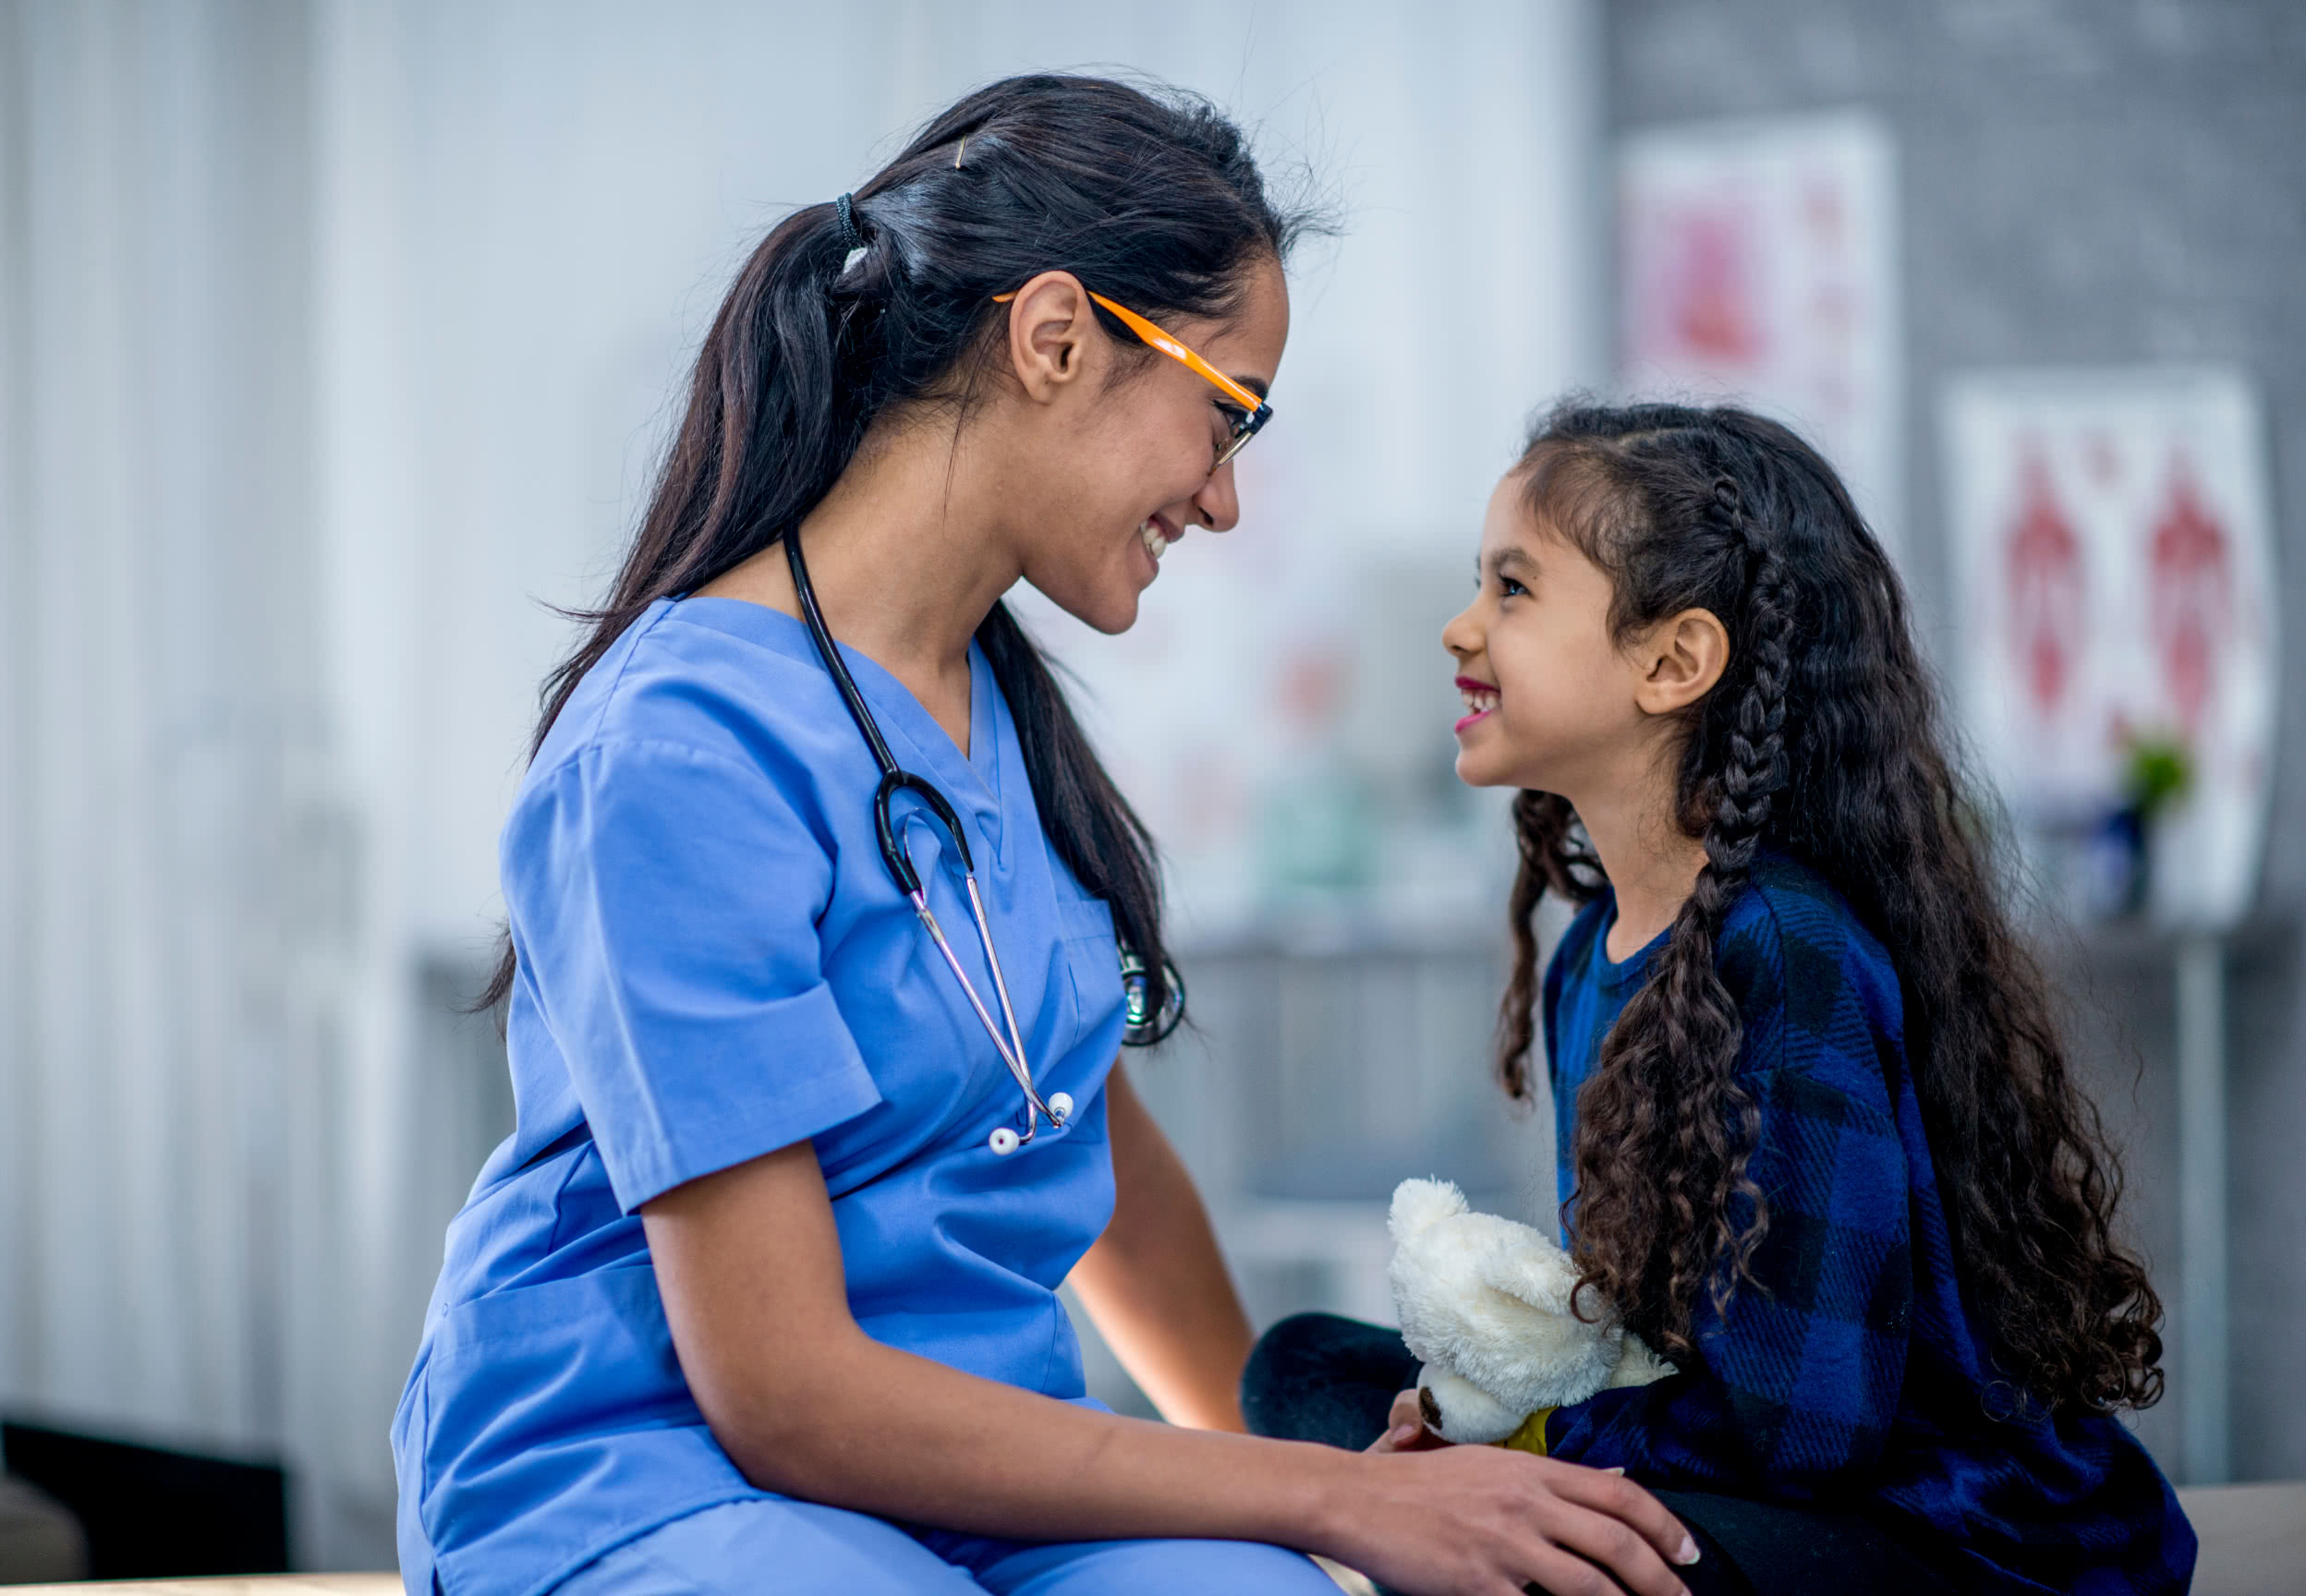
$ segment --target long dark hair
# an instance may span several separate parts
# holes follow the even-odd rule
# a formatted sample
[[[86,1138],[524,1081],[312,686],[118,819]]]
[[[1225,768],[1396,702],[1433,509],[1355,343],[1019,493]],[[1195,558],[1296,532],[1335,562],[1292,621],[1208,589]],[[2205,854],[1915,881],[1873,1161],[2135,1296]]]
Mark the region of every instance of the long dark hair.
[[[1181,91],[1078,76],[1032,74],[998,81],[973,92],[924,127],[893,161],[854,191],[850,215],[865,248],[856,260],[835,202],[818,203],[791,213],[753,250],[716,316],[696,362],[686,411],[607,604],[580,615],[589,631],[545,683],[532,756],[584,676],[652,602],[696,589],[776,542],[819,502],[846,467],[875,418],[903,406],[966,412],[978,397],[1004,319],[991,300],[1043,271],[1062,270],[1146,316],[1227,314],[1259,261],[1280,261],[1312,218],[1272,201],[1240,130],[1206,101]],[[996,603],[976,634],[1012,713],[1044,831],[1083,887],[1111,904],[1121,942],[1144,959],[1155,1012],[1166,996],[1159,876],[1150,838],[1096,756],[1041,653],[1004,604]],[[517,969],[508,939],[482,1007],[509,995]],[[1124,354],[1150,357],[1100,308]]]
[[[2045,980],[1997,893],[1997,845],[1951,751],[1934,685],[1913,643],[1898,575],[1827,463],[1785,427],[1733,408],[1569,405],[1539,424],[1520,464],[1526,509],[1612,577],[1611,629],[1620,638],[1690,607],[1710,610],[1728,629],[1732,653],[1722,681],[1687,713],[1675,792],[1679,822],[1707,857],[1650,980],[1626,1006],[1576,1104],[1574,1256],[1583,1278],[1668,1351],[1686,1354],[1697,1292],[1708,1288],[1717,1308],[1752,1279],[1751,1258],[1769,1226],[1766,1203],[1748,1174],[1758,1110],[1734,1076],[1742,1019],[1715,966],[1724,919],[1765,845],[1804,861],[1827,878],[1889,951],[1901,981],[1911,1068],[1968,1300],[1993,1336],[2001,1374],[2033,1399],[2099,1409],[2148,1405],[2161,1395],[2159,1303],[2142,1265],[2112,1235],[2120,1176],[2094,1106],[2074,1086]],[[1514,804],[1520,864],[1511,904],[1516,959],[1500,1021],[1500,1065],[1509,1091],[1525,1094],[1537,977],[1534,911],[1547,890],[1587,901],[1607,885],[1600,864],[1561,796],[1525,790]]]

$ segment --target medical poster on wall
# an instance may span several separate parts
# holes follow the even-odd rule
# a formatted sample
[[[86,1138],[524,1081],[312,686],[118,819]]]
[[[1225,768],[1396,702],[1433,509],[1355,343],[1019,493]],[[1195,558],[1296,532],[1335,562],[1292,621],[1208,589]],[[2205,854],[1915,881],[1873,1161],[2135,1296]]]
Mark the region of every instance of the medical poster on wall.
[[[1620,385],[1631,396],[1738,402],[1791,424],[1825,453],[1850,484],[1863,512],[1895,556],[1902,502],[1901,363],[1894,146],[1890,133],[1872,116],[1851,112],[1648,129],[1626,138],[1619,158]]]
[[[2142,804],[2167,803],[2151,823],[2138,907],[2169,925],[2215,930],[2239,920],[2254,898],[2266,823],[2279,663],[2268,483],[2259,403],[2246,376],[2228,369],[2152,369],[1966,374],[1948,382],[1942,409],[1962,707],[1976,747],[2018,821],[2041,835],[2097,835]]]

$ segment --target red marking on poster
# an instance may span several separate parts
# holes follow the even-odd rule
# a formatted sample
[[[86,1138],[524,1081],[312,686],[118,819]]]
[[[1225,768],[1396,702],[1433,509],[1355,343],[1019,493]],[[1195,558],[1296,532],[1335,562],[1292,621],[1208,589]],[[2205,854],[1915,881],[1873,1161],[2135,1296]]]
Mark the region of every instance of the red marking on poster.
[[[2189,745],[2197,744],[2216,694],[2218,659],[2223,635],[2234,614],[2231,542],[2226,528],[2204,504],[2191,466],[2182,453],[2173,455],[2167,497],[2154,524],[2148,550],[2152,579],[2150,609],[2151,629],[2167,695]]]
[[[2053,721],[2062,708],[2084,643],[2086,622],[2081,546],[2069,518],[2058,503],[2046,461],[2038,444],[2026,443],[2020,466],[2020,507],[2009,528],[2004,560],[2014,651],[2023,669],[2027,700],[2040,720]]]
[[[1834,175],[1810,172],[1804,175],[1802,188],[1802,214],[1803,223],[1814,242],[1823,247],[1838,248],[1842,246],[1846,222],[1843,196]]]
[[[1754,290],[1743,215],[1726,209],[1691,208],[1673,216],[1670,224],[1679,241],[1666,252],[1674,274],[1668,289],[1671,303],[1665,320],[1681,356],[1711,364],[1741,366],[1753,363],[1761,354],[1761,339],[1754,300]]]

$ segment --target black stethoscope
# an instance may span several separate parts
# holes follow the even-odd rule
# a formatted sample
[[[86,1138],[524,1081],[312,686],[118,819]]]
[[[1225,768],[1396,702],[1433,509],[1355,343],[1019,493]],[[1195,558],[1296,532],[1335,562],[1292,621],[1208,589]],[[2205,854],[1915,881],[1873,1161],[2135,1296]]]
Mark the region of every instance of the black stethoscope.
[[[1023,1135],[1006,1124],[992,1131],[988,1142],[993,1153],[1006,1156],[1034,1138],[1040,1116],[1062,1128],[1075,1108],[1071,1094],[1057,1091],[1044,1098],[1036,1087],[990,932],[964,828],[950,802],[928,779],[904,771],[895,760],[824,623],[806,568],[796,527],[783,534],[790,570],[806,623],[815,647],[882,775],[873,801],[877,840],[886,869],[947,964],[1026,1099]],[[991,973],[1003,1024],[1000,1027],[954,952],[927,901],[926,892],[892,812],[892,800],[902,792],[913,792],[947,834],[962,869],[966,894]],[[1130,949],[1120,954],[1125,1005],[1123,1044],[1146,1046],[1166,1038],[1182,1017],[1184,989],[1173,965],[1164,964],[1167,997],[1157,1013],[1151,1008],[1145,963]]]

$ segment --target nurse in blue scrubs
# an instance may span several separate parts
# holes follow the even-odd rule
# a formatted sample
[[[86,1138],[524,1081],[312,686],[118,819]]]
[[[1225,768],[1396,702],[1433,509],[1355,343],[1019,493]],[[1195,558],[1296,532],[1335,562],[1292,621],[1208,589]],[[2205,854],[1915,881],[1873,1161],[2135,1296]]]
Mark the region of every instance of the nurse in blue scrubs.
[[[1631,1589],[1665,1596],[1682,1533],[1651,1498],[1616,1477],[1496,1449],[1342,1451],[1244,1436],[1234,1389],[1251,1341],[1198,1200],[1120,1070],[1125,949],[1165,998],[1156,872],[1145,835],[1097,762],[1041,658],[1000,601],[1021,578],[1101,632],[1127,628],[1170,544],[1237,519],[1230,457],[1263,422],[1289,320],[1281,262],[1299,223],[1269,200],[1234,128],[1203,103],[1088,78],[997,82],[953,107],[856,193],[788,216],[746,264],[703,345],[683,423],[608,606],[560,672],[501,850],[511,942],[500,975],[519,1118],[457,1218],[394,1432],[402,1568],[411,1596],[620,1592],[1324,1592],[1334,1588],[1299,1548],[1330,1554],[1410,1592],[1580,1590],[1606,1565]],[[1068,1277],[1171,1423],[1121,1419],[1085,1398],[1079,1350],[1055,1291]],[[874,807],[882,775],[867,731],[949,804],[957,840],[916,790],[894,795],[890,826],[953,954],[950,966],[890,870]],[[849,706],[803,617],[808,589],[858,702]],[[965,843],[997,966],[965,888]]]

